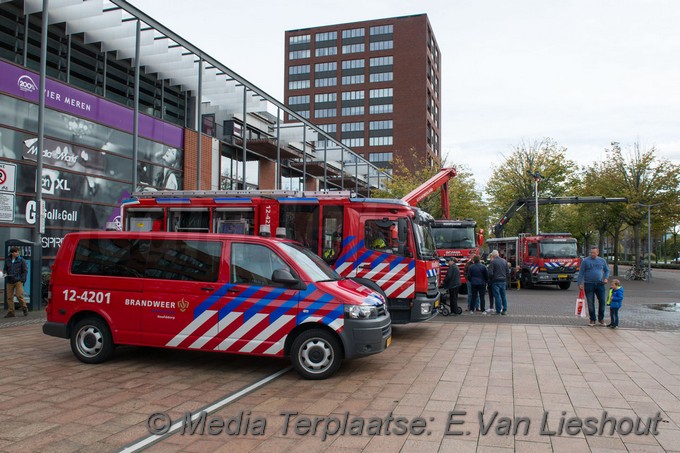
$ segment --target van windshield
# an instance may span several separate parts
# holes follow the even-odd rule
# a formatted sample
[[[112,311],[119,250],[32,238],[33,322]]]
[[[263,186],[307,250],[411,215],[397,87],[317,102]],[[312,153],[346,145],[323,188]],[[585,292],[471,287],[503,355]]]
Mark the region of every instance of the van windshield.
[[[311,252],[309,249],[294,243],[282,242],[278,244],[290,258],[310,277],[313,282],[328,281],[335,281],[341,279],[340,275],[331,268],[317,255]]]

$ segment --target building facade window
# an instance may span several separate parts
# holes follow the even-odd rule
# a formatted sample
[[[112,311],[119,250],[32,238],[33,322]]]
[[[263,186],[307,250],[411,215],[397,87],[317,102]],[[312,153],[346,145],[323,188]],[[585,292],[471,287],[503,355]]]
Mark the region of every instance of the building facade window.
[[[308,74],[310,73],[310,65],[309,64],[305,65],[290,66],[288,71],[289,75],[293,75]]]
[[[310,40],[311,36],[308,34],[306,35],[290,36],[289,39],[289,44],[293,45],[297,44],[301,44],[310,43],[311,39]]]
[[[348,138],[346,139],[342,139],[342,144],[351,148],[354,147],[363,147],[364,145],[364,138]]]
[[[355,38],[364,37],[365,35],[365,29],[363,28],[358,28],[354,29],[342,30],[342,36],[343,40],[351,38]]]
[[[303,95],[299,96],[289,96],[288,101],[288,105],[290,105],[309,104],[310,100],[310,96],[308,95]]]
[[[349,107],[342,107],[342,116],[364,115],[365,110],[364,106],[353,106]]]
[[[317,47],[315,50],[315,56],[318,57],[330,56],[337,55],[338,51],[337,47]]]
[[[362,73],[361,75],[357,75],[343,76],[342,79],[342,85],[362,84],[365,80],[365,77]]]
[[[342,54],[360,53],[365,51],[365,44],[363,43],[358,43],[360,44],[355,44],[343,45],[342,48]]]
[[[310,88],[310,79],[305,79],[307,80],[303,80],[289,81],[289,89],[292,90],[303,89]]]
[[[380,130],[392,130],[393,128],[393,120],[383,120],[381,121],[371,121],[369,124],[369,130],[373,131]]]
[[[392,34],[393,32],[393,26],[392,24],[388,24],[386,25],[376,26],[370,27],[370,31],[369,32],[371,36],[383,35]]]
[[[356,100],[361,100],[365,99],[365,92],[363,91],[350,91],[348,92],[342,92],[341,98],[343,101]]]
[[[317,104],[333,102],[334,104],[337,100],[337,93],[322,93],[320,94],[316,94],[315,97],[315,105]]]
[[[369,47],[370,51],[375,51],[388,50],[393,49],[394,45],[392,40],[386,40],[388,41],[384,41],[370,42]]]
[[[337,115],[337,108],[331,108],[327,109],[315,109],[314,117],[317,118],[325,118],[336,117]]]
[[[324,87],[337,86],[337,77],[329,77],[327,78],[316,78],[315,81],[315,87],[320,88],[320,87]]]
[[[333,32],[329,32],[317,33],[315,36],[315,40],[317,43],[327,41],[336,41],[337,39],[337,31],[331,31]]]
[[[382,136],[380,137],[369,137],[369,146],[384,146],[393,145],[393,137],[391,136]]]
[[[376,114],[393,113],[393,104],[389,104],[370,105],[369,107],[369,114]]]
[[[323,72],[329,72],[333,71],[333,72],[337,71],[337,62],[325,62],[323,63],[316,63],[315,66],[315,74],[317,74]]]
[[[370,74],[369,80],[371,83],[386,82],[393,81],[393,72],[384,72],[380,73],[374,73]]]
[[[345,133],[348,132],[356,132],[360,131],[363,132],[364,130],[364,123],[362,122],[354,122],[350,123],[342,123],[341,128],[341,132]]]
[[[301,50],[291,51],[289,53],[289,59],[291,60],[309,58],[311,54],[309,49],[305,50]]]
[[[348,60],[342,61],[342,68],[343,70],[364,68],[365,66],[365,60],[363,59],[355,59],[353,60]]]

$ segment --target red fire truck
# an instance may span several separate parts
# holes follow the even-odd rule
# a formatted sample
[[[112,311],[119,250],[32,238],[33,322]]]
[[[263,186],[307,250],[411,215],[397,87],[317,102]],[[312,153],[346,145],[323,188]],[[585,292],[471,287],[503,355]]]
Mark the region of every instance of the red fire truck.
[[[440,265],[440,281],[443,281],[448,269],[448,265],[445,258],[451,256],[456,257],[461,274],[461,292],[465,293],[467,288],[463,269],[466,262],[480,252],[480,248],[483,243],[483,230],[476,231],[476,223],[473,219],[455,220],[450,220],[450,207],[448,191],[448,181],[457,175],[455,168],[451,167],[441,169],[438,173],[402,198],[402,200],[413,206],[417,204],[436,190],[440,189],[442,213],[443,220],[435,220],[432,226],[438,256],[441,258]]]
[[[122,204],[122,226],[127,231],[171,231],[255,234],[269,234],[294,240],[304,245],[323,258],[342,276],[352,278],[370,288],[380,291],[386,297],[393,324],[402,324],[428,320],[436,315],[440,297],[438,289],[439,263],[430,226],[433,220],[430,215],[399,200],[360,198],[353,198],[349,192],[307,192],[274,190],[238,191],[169,191],[136,193]]]
[[[496,249],[505,258],[514,270],[519,272],[518,277],[521,281],[522,288],[531,288],[535,285],[557,285],[560,289],[567,290],[577,279],[581,262],[577,252],[577,241],[568,233],[542,233],[537,236],[521,234],[517,237],[507,237],[486,239],[486,245],[489,251]]]

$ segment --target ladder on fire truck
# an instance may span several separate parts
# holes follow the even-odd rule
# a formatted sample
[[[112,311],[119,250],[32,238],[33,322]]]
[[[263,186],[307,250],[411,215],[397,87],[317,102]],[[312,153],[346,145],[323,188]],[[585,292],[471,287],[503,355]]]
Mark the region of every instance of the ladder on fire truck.
[[[276,199],[281,198],[321,198],[326,199],[349,198],[353,195],[350,191],[307,191],[285,190],[222,190],[218,191],[196,190],[195,191],[188,190],[184,191],[139,191],[132,194],[132,198],[150,198],[155,199],[164,198],[208,198],[223,197],[246,198],[256,197]]]

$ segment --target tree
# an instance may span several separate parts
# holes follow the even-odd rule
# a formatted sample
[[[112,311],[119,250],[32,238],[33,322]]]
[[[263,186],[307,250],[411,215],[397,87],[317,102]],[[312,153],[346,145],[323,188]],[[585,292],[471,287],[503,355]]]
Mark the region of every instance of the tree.
[[[629,203],[621,214],[626,223],[633,227],[635,254],[635,263],[640,266],[641,250],[641,242],[640,227],[647,218],[647,207],[639,205],[658,205],[651,208],[655,223],[659,229],[663,231],[674,225],[678,218],[677,207],[680,202],[680,166],[673,164],[666,159],[658,159],[655,155],[655,147],[642,151],[639,143],[634,143],[630,149],[625,153],[616,141],[610,149],[606,149],[608,156],[607,162],[608,170],[612,172],[612,188],[628,198]]]
[[[574,162],[566,158],[566,148],[558,146],[556,142],[549,138],[529,143],[523,141],[515,147],[511,155],[506,157],[500,164],[494,165],[491,179],[485,188],[492,201],[490,210],[495,219],[500,219],[508,207],[517,199],[534,199],[534,178],[532,174],[540,173],[542,178],[539,182],[539,197],[563,196],[567,191],[572,178],[578,168]],[[533,205],[531,210],[522,210],[505,227],[509,235],[532,231]],[[553,214],[554,206],[545,206],[540,209],[540,220],[544,230],[550,230],[554,221]]]

